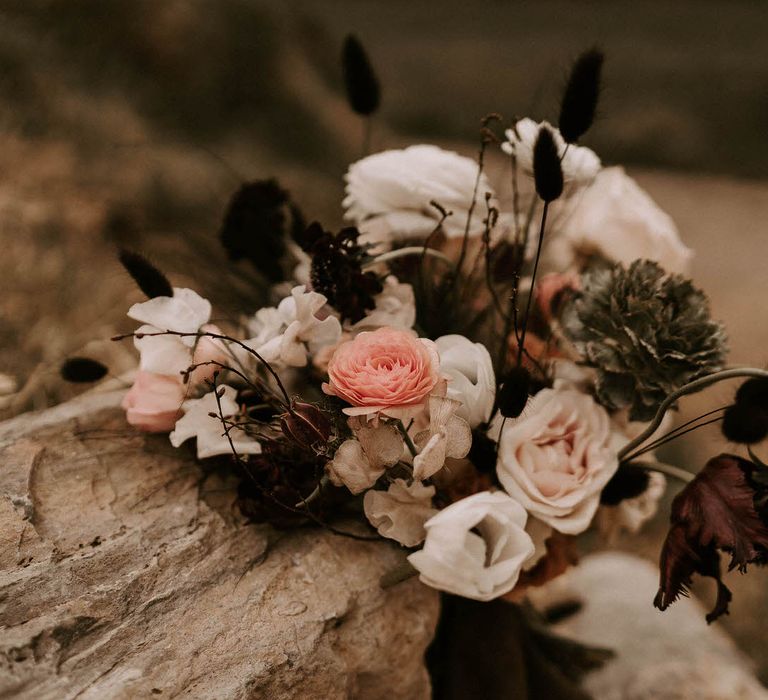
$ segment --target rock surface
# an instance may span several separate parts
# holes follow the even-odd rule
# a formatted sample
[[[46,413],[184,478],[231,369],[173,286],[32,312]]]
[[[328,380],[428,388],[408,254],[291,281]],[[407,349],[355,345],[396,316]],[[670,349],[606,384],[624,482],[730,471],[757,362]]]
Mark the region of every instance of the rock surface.
[[[240,522],[232,506],[232,486],[203,475],[187,452],[173,450],[164,436],[140,436],[128,428],[118,407],[120,392],[89,395],[42,413],[23,415],[0,426],[0,696],[19,698],[284,698],[427,698],[430,690],[422,655],[434,632],[438,610],[438,594],[412,579],[382,591],[380,576],[396,567],[403,557],[393,545],[350,540],[317,529],[287,534]]]
[[[736,647],[719,624],[707,625],[703,607],[692,598],[681,598],[663,613],[653,608],[651,602],[658,585],[658,571],[655,566],[635,556],[614,551],[587,556],[579,566],[539,591],[534,600],[537,607],[544,608],[571,600],[580,601],[583,605],[580,611],[555,627],[557,632],[585,643],[610,648],[616,652],[616,657],[601,669],[586,676],[584,688],[597,700],[766,700],[768,693],[755,679],[750,661]]]

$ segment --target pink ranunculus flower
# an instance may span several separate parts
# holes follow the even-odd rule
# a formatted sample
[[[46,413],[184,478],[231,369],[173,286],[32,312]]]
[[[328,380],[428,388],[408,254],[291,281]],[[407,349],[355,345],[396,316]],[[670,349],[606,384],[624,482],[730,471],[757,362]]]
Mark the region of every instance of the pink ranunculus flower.
[[[351,408],[342,409],[348,415],[363,415],[382,414],[393,418],[404,419],[412,417],[423,409],[426,399],[439,382],[439,354],[433,341],[416,337],[412,332],[385,326],[375,331],[361,333],[352,340],[341,344],[336,350],[328,365],[329,382],[323,385],[323,390],[328,394],[337,396],[350,404]]]
[[[177,419],[182,415],[181,406],[185,396],[185,390],[181,377],[165,375],[139,370],[136,375],[133,385],[122,401],[122,406],[125,410],[128,423],[145,432],[168,432],[174,429]]]

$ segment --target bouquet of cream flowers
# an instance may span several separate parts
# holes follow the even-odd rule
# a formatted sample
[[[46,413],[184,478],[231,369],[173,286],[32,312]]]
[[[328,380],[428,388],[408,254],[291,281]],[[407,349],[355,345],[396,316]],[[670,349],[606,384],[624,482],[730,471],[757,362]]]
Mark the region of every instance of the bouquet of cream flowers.
[[[655,460],[653,450],[706,420],[719,420],[729,441],[752,447],[768,435],[768,372],[727,367],[724,328],[710,317],[707,297],[686,276],[691,255],[671,221],[620,167],[603,167],[598,155],[578,142],[594,121],[603,55],[591,50],[577,59],[565,90],[557,126],[524,118],[505,128],[498,114],[484,119],[477,160],[426,144],[372,154],[350,165],[342,207],[349,226],[336,232],[305,222],[297,205],[273,179],[247,183],[231,198],[220,236],[231,257],[253,267],[271,286],[271,301],[224,329],[212,323],[212,305],[192,289],[175,287],[141,255],[123,251],[121,261],[149,299],[127,310],[139,325],[131,336],[141,359],[124,404],[128,422],[140,430],[167,433],[175,448],[195,447],[199,460],[231,468],[240,477],[239,506],[248,518],[280,527],[313,524],[347,537],[390,539],[407,550],[408,569],[429,586],[474,600],[516,599],[572,564],[574,539],[591,529],[636,531],[656,510],[669,476],[687,483],[672,505],[671,526],[662,554],[658,607],[665,609],[699,574],[717,578],[719,595],[710,620],[726,611],[730,595],[720,578],[720,551],[730,554],[730,568],[763,563],[768,549],[768,471],[755,454],[715,456],[698,475]],[[674,430],[662,429],[666,414],[685,395],[736,376],[745,378],[732,404]],[[348,76],[352,106],[366,116],[379,104],[374,77],[363,69]],[[484,164],[492,149],[505,158],[507,172],[494,183]],[[69,360],[69,375],[93,372],[87,358]]]

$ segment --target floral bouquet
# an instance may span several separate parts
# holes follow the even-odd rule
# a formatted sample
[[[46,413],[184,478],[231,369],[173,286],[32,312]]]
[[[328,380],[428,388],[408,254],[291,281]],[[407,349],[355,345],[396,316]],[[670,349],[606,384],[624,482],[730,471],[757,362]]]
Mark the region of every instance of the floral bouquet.
[[[719,595],[708,621],[726,612],[730,595],[720,577],[720,551],[730,555],[729,569],[764,563],[768,550],[768,469],[751,449],[768,434],[768,371],[727,367],[724,327],[710,317],[707,297],[685,276],[692,253],[679,239],[673,223],[620,167],[603,167],[596,153],[578,143],[595,119],[603,55],[594,49],[577,58],[564,91],[557,126],[524,118],[506,128],[499,114],[484,118],[476,161],[428,144],[370,154],[348,167],[343,207],[348,226],[336,232],[305,221],[298,206],[274,179],[247,183],[231,198],[219,236],[234,264],[251,266],[270,286],[270,298],[235,322],[213,325],[211,304],[192,289],[176,288],[145,257],[124,250],[119,258],[149,300],[131,306],[127,315],[141,325],[130,335],[140,355],[139,369],[124,402],[128,422],[140,430],[167,433],[175,448],[194,444],[200,461],[233,470],[240,478],[238,506],[246,517],[282,528],[313,525],[350,538],[392,540],[407,550],[407,563],[391,580],[415,574],[430,587],[478,601],[523,599],[527,589],[554,578],[575,562],[573,540],[593,528],[609,535],[623,528],[635,531],[655,513],[669,477],[686,482],[671,507],[671,527],[661,554],[661,581],[654,605],[663,610],[685,593],[694,574],[716,578]],[[714,420],[730,442],[745,445],[746,455],[725,454],[712,458],[698,474],[655,460],[656,448]],[[343,53],[350,103],[366,124],[366,144],[379,98],[378,83],[361,45],[350,38]],[[684,396],[732,378],[744,378],[732,402],[672,430],[666,417]],[[63,366],[66,377],[93,380],[104,370],[88,358],[72,358]],[[486,163],[494,150],[505,165],[494,174]]]

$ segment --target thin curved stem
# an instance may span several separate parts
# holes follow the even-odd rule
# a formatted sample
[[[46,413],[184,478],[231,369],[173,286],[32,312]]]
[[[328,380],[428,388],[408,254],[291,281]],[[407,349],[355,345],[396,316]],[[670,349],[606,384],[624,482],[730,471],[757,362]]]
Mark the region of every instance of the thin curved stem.
[[[723,370],[704,376],[685,385],[668,396],[659,407],[655,416],[644,431],[624,446],[618,453],[619,461],[624,461],[625,457],[630,454],[656,432],[668,409],[681,398],[685,396],[702,390],[721,381],[744,377],[751,377],[768,378],[768,371],[755,368],[733,368]]]
[[[433,249],[420,246],[410,246],[408,247],[400,248],[380,254],[363,266],[363,270],[369,268],[377,264],[400,258],[414,255],[425,256],[430,256],[440,260],[452,269],[455,269],[454,263],[449,257],[442,253]]]
[[[704,421],[704,419],[725,410],[728,406],[709,411],[682,424],[646,444],[625,458],[625,461],[629,461],[638,457],[686,434],[695,430],[723,419],[723,415],[713,419]]]
[[[398,420],[397,423],[398,430],[399,430],[409,451],[413,457],[417,457],[418,452],[411,438],[401,420]]]
[[[549,205],[550,201],[545,201],[542,216],[536,255],[531,280],[531,287],[527,301],[525,314],[522,323],[521,335],[518,348],[517,361],[517,367],[521,366],[522,362],[524,347],[532,303],[535,292],[535,282],[542,249]]]

